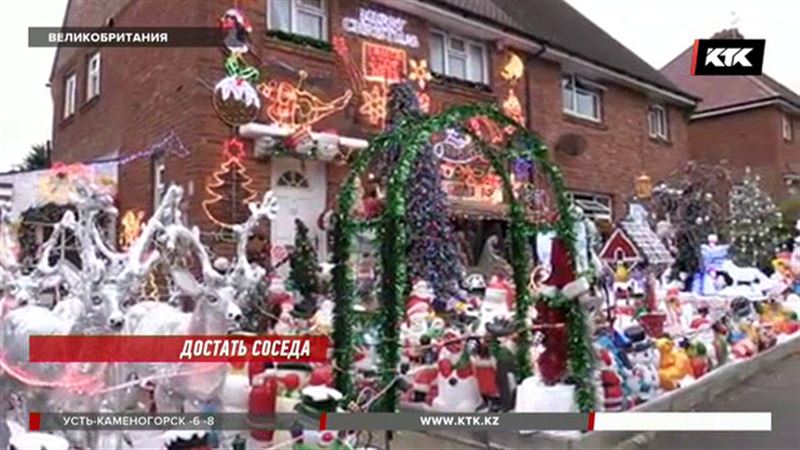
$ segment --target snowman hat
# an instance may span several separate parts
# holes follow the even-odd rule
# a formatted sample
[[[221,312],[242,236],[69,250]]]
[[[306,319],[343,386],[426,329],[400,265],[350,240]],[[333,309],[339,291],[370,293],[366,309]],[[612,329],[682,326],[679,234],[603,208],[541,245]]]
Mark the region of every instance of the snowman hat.
[[[316,385],[314,386],[309,386],[301,390],[301,394],[302,402],[295,407],[297,411],[313,417],[318,417],[323,412],[333,412],[337,411],[338,403],[343,399],[343,395],[338,390],[322,385]]]
[[[484,277],[480,274],[475,273],[470,275],[465,279],[464,284],[467,290],[472,291],[483,290],[487,288],[486,283]]]
[[[208,436],[205,431],[191,430],[171,430],[164,433],[163,440],[165,447],[169,450],[192,449],[197,448],[203,445],[208,445]]]

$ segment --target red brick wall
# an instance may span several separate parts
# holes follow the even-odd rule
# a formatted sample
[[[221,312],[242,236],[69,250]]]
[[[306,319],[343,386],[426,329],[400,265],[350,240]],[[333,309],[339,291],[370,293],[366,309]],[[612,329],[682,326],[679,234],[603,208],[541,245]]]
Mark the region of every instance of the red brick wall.
[[[782,112],[773,106],[691,121],[689,126],[691,153],[695,159],[713,163],[725,160],[735,176],[740,176],[744,168],[748,166],[761,175],[762,183],[777,200],[790,195],[781,176],[789,170],[800,172],[800,136],[797,136],[800,120],[794,116],[795,132],[792,141],[785,141],[782,136]]]
[[[561,166],[569,189],[609,194],[613,196],[614,213],[617,218],[626,213],[625,204],[633,192],[635,178],[645,171],[655,182],[662,179],[681,166],[688,160],[688,139],[684,111],[669,106],[669,142],[655,141],[648,136],[647,113],[650,101],[642,94],[614,84],[605,84],[606,89],[602,96],[602,124],[572,117],[563,112],[560,84],[562,72],[556,64],[539,59],[528,67],[530,78],[532,128],[543,137],[551,149],[555,161]],[[564,133],[575,133],[585,137],[587,144],[585,152],[577,157],[554,151],[556,142]]]
[[[223,55],[218,48],[190,49],[119,49],[103,48],[102,94],[97,101],[84,106],[66,123],[61,122],[62,77],[73,67],[78,72],[79,105],[85,97],[85,59],[91,50],[83,49],[59,62],[53,85],[55,118],[54,135],[55,159],[69,162],[87,160],[118,148],[128,153],[141,149],[172,128],[193,152],[188,159],[168,158],[166,179],[184,184],[188,190],[187,206],[193,222],[207,226],[200,204],[205,197],[204,186],[221,161],[220,145],[230,132],[212,110],[210,89],[223,75]],[[670,107],[670,143],[658,143],[648,139],[646,118],[648,101],[644,94],[606,82],[603,102],[604,121],[599,125],[566,117],[561,110],[560,66],[539,58],[527,65],[527,88],[523,79],[515,91],[528,112],[533,130],[541,135],[551,147],[565,131],[585,135],[589,149],[581,156],[554,155],[557,162],[563,166],[570,189],[613,194],[616,216],[625,213],[623,205],[633,189],[634,178],[643,170],[656,181],[684,163],[688,156],[687,132],[682,111]],[[239,0],[239,4],[253,24],[253,59],[261,62],[262,78],[296,82],[296,75],[285,67],[305,70],[310,74],[304,88],[328,101],[352,87],[337,55],[284,43],[265,37],[266,17],[264,0]],[[116,26],[158,25],[211,26],[232,2],[219,0],[213,2],[140,0],[123,7],[115,16]],[[508,55],[489,43],[492,94],[465,87],[430,87],[435,110],[447,105],[502,99],[508,90],[498,74]],[[151,202],[150,161],[139,161],[122,168],[119,201],[123,210],[132,207],[148,209]],[[335,130],[343,136],[366,137],[377,132],[358,115],[359,92],[355,92],[348,108],[317,123],[315,130]],[[366,1],[329,1],[329,36],[343,35],[341,17],[357,15],[358,6]],[[407,49],[410,58],[428,58],[428,24],[421,18],[408,17],[407,31],[421,37],[420,49]],[[259,193],[270,187],[269,163],[252,159],[246,163]],[[341,167],[329,167],[329,202],[345,173]],[[362,39],[353,35],[344,35],[359,66]],[[82,24],[81,10],[76,4],[70,10],[70,24]],[[94,25],[96,10],[86,18]],[[531,103],[526,106],[526,91],[530,91]],[[262,122],[268,121],[262,107]],[[374,9],[387,9],[373,4]]]

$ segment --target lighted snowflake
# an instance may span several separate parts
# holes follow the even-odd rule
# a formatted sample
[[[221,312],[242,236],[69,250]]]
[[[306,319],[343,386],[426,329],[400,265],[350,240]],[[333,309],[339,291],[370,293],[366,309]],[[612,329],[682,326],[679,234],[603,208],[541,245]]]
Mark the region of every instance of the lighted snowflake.
[[[428,82],[432,79],[432,75],[428,67],[427,60],[423,59],[418,60],[410,59],[409,62],[410,67],[408,75],[408,80],[416,81],[420,89],[421,90],[425,90]]]
[[[363,91],[362,96],[363,102],[359,109],[360,113],[366,116],[369,123],[378,126],[382,125],[386,117],[386,91],[383,85],[376,85],[372,87],[372,89]]]

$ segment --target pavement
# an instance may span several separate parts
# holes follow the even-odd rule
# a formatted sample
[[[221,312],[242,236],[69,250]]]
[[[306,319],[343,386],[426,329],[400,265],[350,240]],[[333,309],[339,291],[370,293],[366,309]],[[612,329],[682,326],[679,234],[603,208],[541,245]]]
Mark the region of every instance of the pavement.
[[[700,411],[772,412],[772,432],[666,432],[657,434],[652,442],[640,448],[672,450],[693,449],[716,450],[726,449],[759,450],[800,450],[800,353],[794,353],[719,396],[712,402],[694,409]]]
[[[672,432],[646,433],[619,444],[616,448],[622,450],[724,450],[800,450],[800,352],[794,351],[789,356],[773,362],[748,379],[738,382],[729,389],[716,395],[712,400],[696,406],[691,410],[709,412],[772,412],[772,432]],[[525,441],[517,437],[501,445],[477,444],[486,441],[478,432],[464,433],[464,440],[452,440],[452,435],[446,438],[422,433],[400,432],[390,444],[389,449],[433,449],[437,450],[478,449],[564,449],[564,443],[553,441],[551,446],[541,435],[538,439]],[[589,450],[605,450],[611,447],[585,445],[578,448]],[[375,435],[378,448],[386,449],[382,435]]]

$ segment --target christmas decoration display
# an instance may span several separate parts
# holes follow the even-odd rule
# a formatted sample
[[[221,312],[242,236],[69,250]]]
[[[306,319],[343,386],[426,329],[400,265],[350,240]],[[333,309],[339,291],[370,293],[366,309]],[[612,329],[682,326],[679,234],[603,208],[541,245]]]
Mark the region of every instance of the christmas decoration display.
[[[659,338],[655,344],[660,354],[660,365],[659,372],[660,387],[667,391],[676,389],[680,387],[680,383],[692,370],[689,358],[683,349],[677,348],[675,342],[668,338]]]
[[[456,263],[459,261],[455,244],[451,237],[452,233],[448,211],[449,207],[447,197],[441,186],[441,174],[439,168],[439,161],[434,154],[432,146],[428,145],[423,148],[412,171],[412,176],[415,181],[409,188],[407,196],[408,211],[405,219],[409,228],[409,276],[413,279],[428,280],[437,296],[433,307],[441,311],[447,299],[455,293],[455,289],[461,284],[461,276],[462,268]]]
[[[226,34],[224,45],[229,54],[224,64],[227,76],[218,82],[214,88],[213,105],[219,116],[225,123],[231,126],[236,126],[251,122],[257,117],[261,107],[259,96],[252,83],[258,82],[259,74],[258,70],[245,62],[244,56],[249,50],[248,46],[249,34],[252,30],[248,20],[239,9],[228,9],[220,20],[222,29]]]
[[[340,96],[327,102],[304,88],[303,84],[308,75],[306,71],[300,71],[296,85],[285,81],[269,80],[268,82],[259,84],[258,90],[267,101],[266,114],[273,123],[292,129],[310,126],[326,117],[343,109],[349,102],[353,94],[351,90],[347,90]]]
[[[127,250],[140,234],[143,225],[142,222],[144,215],[144,211],[140,210],[135,212],[132,210],[128,210],[123,215],[120,221],[119,245],[122,250]]]
[[[291,272],[290,270],[289,278],[293,286],[305,302],[315,302],[315,295],[318,290],[318,260],[316,252],[311,243],[308,236],[308,229],[304,223],[300,220],[296,218],[295,225],[296,229],[295,238],[295,243],[290,260]]]
[[[349,17],[345,17],[342,21],[342,25],[345,31],[351,33],[399,45],[415,48],[419,47],[419,40],[417,36],[406,32],[405,28],[407,21],[403,18],[366,8],[361,7],[357,18]]]
[[[210,197],[202,202],[203,208],[208,218],[217,225],[224,228],[243,222],[248,212],[246,208],[248,202],[254,198],[256,194],[249,186],[252,180],[246,173],[246,169],[242,161],[245,156],[243,143],[234,137],[224,142],[223,151],[224,161],[216,172],[212,175],[212,180],[206,185],[206,190]]]
[[[732,259],[739,266],[763,268],[769,267],[771,260],[786,236],[781,232],[782,216],[778,208],[767,194],[760,188],[760,177],[752,172],[748,166],[739,185],[732,191],[730,199],[730,213],[728,219],[728,230],[732,251]]]

